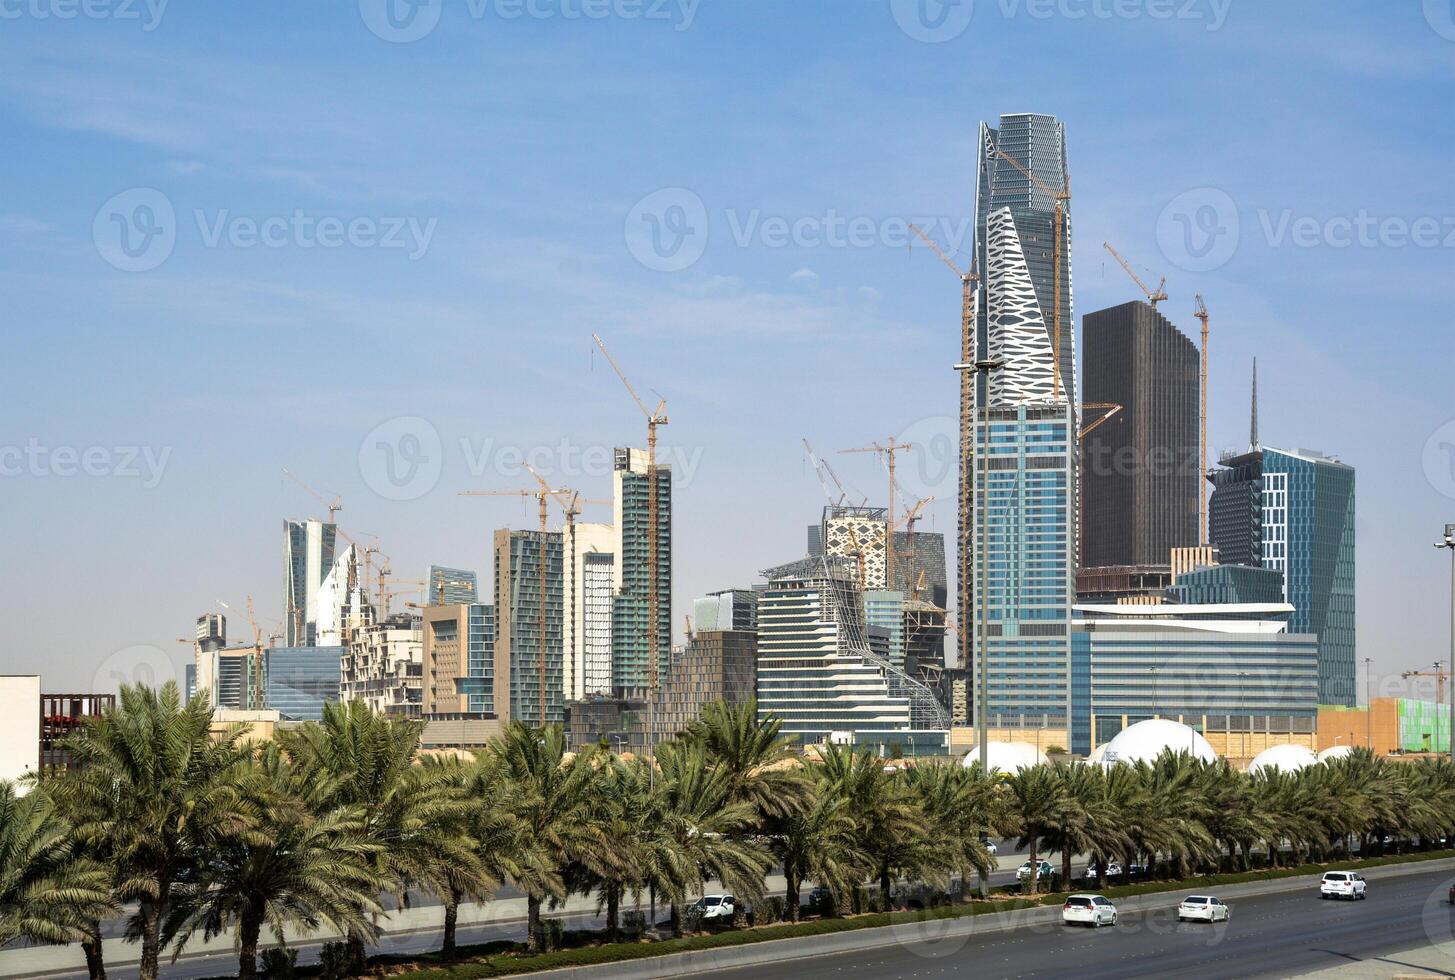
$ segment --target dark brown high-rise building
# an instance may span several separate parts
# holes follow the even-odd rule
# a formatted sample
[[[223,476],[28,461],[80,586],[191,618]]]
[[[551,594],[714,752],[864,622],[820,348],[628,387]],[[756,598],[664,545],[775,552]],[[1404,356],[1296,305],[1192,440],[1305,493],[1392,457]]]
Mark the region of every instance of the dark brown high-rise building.
[[[1121,405],[1122,410],[1087,435],[1082,442],[1081,492],[1083,509],[1081,566],[1167,566],[1171,549],[1199,544],[1199,496],[1201,489],[1199,430],[1199,353],[1195,344],[1147,302],[1135,301],[1085,315],[1083,322],[1083,402]],[[1102,413],[1090,408],[1083,414],[1090,421]]]

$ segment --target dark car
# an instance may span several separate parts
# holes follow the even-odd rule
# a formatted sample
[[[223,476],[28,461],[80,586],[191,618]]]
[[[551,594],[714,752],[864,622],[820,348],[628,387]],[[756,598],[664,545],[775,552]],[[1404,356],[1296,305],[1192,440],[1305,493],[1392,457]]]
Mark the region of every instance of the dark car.
[[[1451,905],[1455,905],[1455,884],[1452,884],[1449,890],[1447,898]]]

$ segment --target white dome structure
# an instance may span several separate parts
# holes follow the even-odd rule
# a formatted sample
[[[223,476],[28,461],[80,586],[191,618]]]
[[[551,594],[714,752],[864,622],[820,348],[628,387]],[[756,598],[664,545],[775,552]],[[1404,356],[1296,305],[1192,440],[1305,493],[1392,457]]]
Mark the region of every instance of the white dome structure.
[[[1266,769],[1271,769],[1291,773],[1316,764],[1320,761],[1311,750],[1301,745],[1283,744],[1270,747],[1253,758],[1247,770],[1250,775]]]
[[[1152,763],[1165,751],[1188,752],[1202,761],[1211,762],[1217,760],[1217,754],[1203,736],[1188,726],[1166,719],[1150,719],[1132,725],[1119,733],[1103,747],[1102,762],[1107,766],[1122,762],[1133,764],[1140,762]]]
[[[1103,743],[1091,751],[1087,758],[1088,764],[1100,764],[1104,762],[1104,756],[1108,743]]]
[[[1347,757],[1353,753],[1354,747],[1350,745],[1337,745],[1318,752],[1316,759],[1321,763],[1336,759]]]
[[[1009,775],[1018,773],[1024,769],[1048,762],[1048,757],[1034,745],[1026,742],[989,742],[987,746],[988,770]],[[962,765],[967,769],[980,763],[980,753],[978,744],[970,750],[963,759]]]

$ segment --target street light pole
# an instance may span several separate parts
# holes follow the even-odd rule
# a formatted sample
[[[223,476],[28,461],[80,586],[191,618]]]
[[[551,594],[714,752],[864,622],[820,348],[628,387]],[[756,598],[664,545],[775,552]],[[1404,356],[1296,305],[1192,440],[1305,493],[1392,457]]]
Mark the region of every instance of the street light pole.
[[[1435,543],[1434,547],[1449,549],[1451,556],[1451,599],[1450,618],[1451,678],[1451,690],[1450,753],[1451,761],[1455,764],[1455,524],[1445,524],[1443,541]]]
[[[1367,747],[1372,754],[1373,749],[1372,736],[1372,697],[1373,693],[1372,682],[1372,658],[1367,657],[1363,659],[1366,667],[1366,714],[1367,736]]]

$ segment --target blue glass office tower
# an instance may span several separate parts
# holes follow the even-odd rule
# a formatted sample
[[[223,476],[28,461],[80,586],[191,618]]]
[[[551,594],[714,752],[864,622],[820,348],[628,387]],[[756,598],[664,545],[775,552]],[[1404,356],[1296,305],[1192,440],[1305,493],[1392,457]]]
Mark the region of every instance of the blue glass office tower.
[[[1000,361],[999,368],[976,380],[975,413],[961,477],[974,491],[962,495],[962,523],[968,510],[973,516],[974,535],[961,558],[961,574],[974,584],[963,599],[960,622],[975,624],[983,638],[972,642],[972,692],[984,658],[990,726],[1065,725],[1070,712],[1070,628],[1077,562],[1077,416],[1074,402],[1075,356],[1070,264],[1071,243],[1065,129],[1055,117],[1038,114],[1002,115],[996,129],[982,123],[979,142],[976,257],[982,280],[976,298],[976,333],[971,359]]]
[[[267,707],[279,711],[284,721],[321,721],[324,702],[338,701],[341,679],[341,660],[346,648],[335,646],[275,647],[264,651],[265,701]]]

